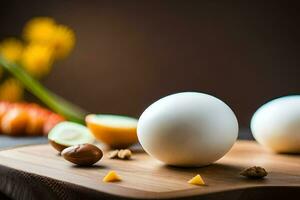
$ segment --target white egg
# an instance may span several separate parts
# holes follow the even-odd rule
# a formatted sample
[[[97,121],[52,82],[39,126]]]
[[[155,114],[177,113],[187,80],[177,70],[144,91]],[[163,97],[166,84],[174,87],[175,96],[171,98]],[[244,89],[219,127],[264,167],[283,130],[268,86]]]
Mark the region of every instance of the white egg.
[[[203,93],[191,92],[184,92],[175,94],[162,98],[151,105],[144,111],[139,120],[137,129],[139,141],[147,153],[166,164],[178,166],[204,166],[210,164],[219,159],[228,152],[236,140],[238,133],[238,123],[234,113],[225,103],[215,97]]]
[[[265,104],[258,109],[253,116],[251,122],[251,130],[256,140],[261,144],[271,149],[276,152],[287,153],[300,153],[300,95],[295,95],[293,96],[288,96],[279,98],[271,101]]]

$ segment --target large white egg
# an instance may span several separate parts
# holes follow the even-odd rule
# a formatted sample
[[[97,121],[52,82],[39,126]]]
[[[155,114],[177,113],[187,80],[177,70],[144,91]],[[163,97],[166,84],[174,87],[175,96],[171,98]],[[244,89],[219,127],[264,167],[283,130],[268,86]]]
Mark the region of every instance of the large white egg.
[[[236,140],[238,133],[238,123],[234,113],[225,103],[215,97],[203,93],[191,92],[184,92],[167,96],[157,101],[148,107],[142,114],[139,120],[137,130],[139,141],[147,153],[166,164],[178,166],[204,166],[210,164],[219,159],[228,152]]]
[[[265,104],[258,109],[253,116],[251,122],[251,130],[256,140],[261,144],[271,149],[276,152],[285,153],[300,153],[300,95],[296,95],[292,96],[288,96],[279,98],[271,101]]]

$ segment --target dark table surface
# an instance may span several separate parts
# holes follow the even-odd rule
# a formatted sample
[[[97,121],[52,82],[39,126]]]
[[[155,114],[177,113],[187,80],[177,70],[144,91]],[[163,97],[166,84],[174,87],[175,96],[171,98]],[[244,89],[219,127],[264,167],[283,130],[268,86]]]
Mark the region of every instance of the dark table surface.
[[[47,138],[45,137],[14,137],[4,136],[0,136],[0,149],[6,148],[10,148],[20,146],[34,144],[40,144],[47,143]]]

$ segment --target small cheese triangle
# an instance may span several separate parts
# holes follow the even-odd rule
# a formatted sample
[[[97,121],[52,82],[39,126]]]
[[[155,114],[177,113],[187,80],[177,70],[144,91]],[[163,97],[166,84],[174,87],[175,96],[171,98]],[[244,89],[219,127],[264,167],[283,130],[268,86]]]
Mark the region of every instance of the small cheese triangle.
[[[200,175],[199,174],[197,175],[188,181],[188,183],[195,185],[205,185],[205,183]]]
[[[114,171],[109,171],[105,177],[103,178],[103,182],[114,182],[121,181],[121,179],[119,175]]]

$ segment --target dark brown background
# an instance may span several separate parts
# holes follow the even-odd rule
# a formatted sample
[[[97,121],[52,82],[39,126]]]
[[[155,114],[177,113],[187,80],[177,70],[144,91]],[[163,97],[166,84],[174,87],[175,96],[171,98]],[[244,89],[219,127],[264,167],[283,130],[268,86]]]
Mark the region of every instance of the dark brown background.
[[[267,100],[283,95],[299,93],[300,89],[300,70],[299,49],[300,23],[299,6],[291,1],[250,2],[242,1],[157,1],[39,1],[1,1],[0,8],[1,38],[13,35],[20,35],[23,24],[33,16],[52,16],[59,22],[69,25],[77,32],[77,46],[70,58],[57,64],[55,70],[45,81],[47,86],[61,95],[90,111],[97,113],[115,113],[139,116],[144,109],[155,100],[172,93],[183,91],[200,91],[212,94],[220,98],[232,107],[237,115],[242,127],[248,127],[251,116],[256,109]]]

